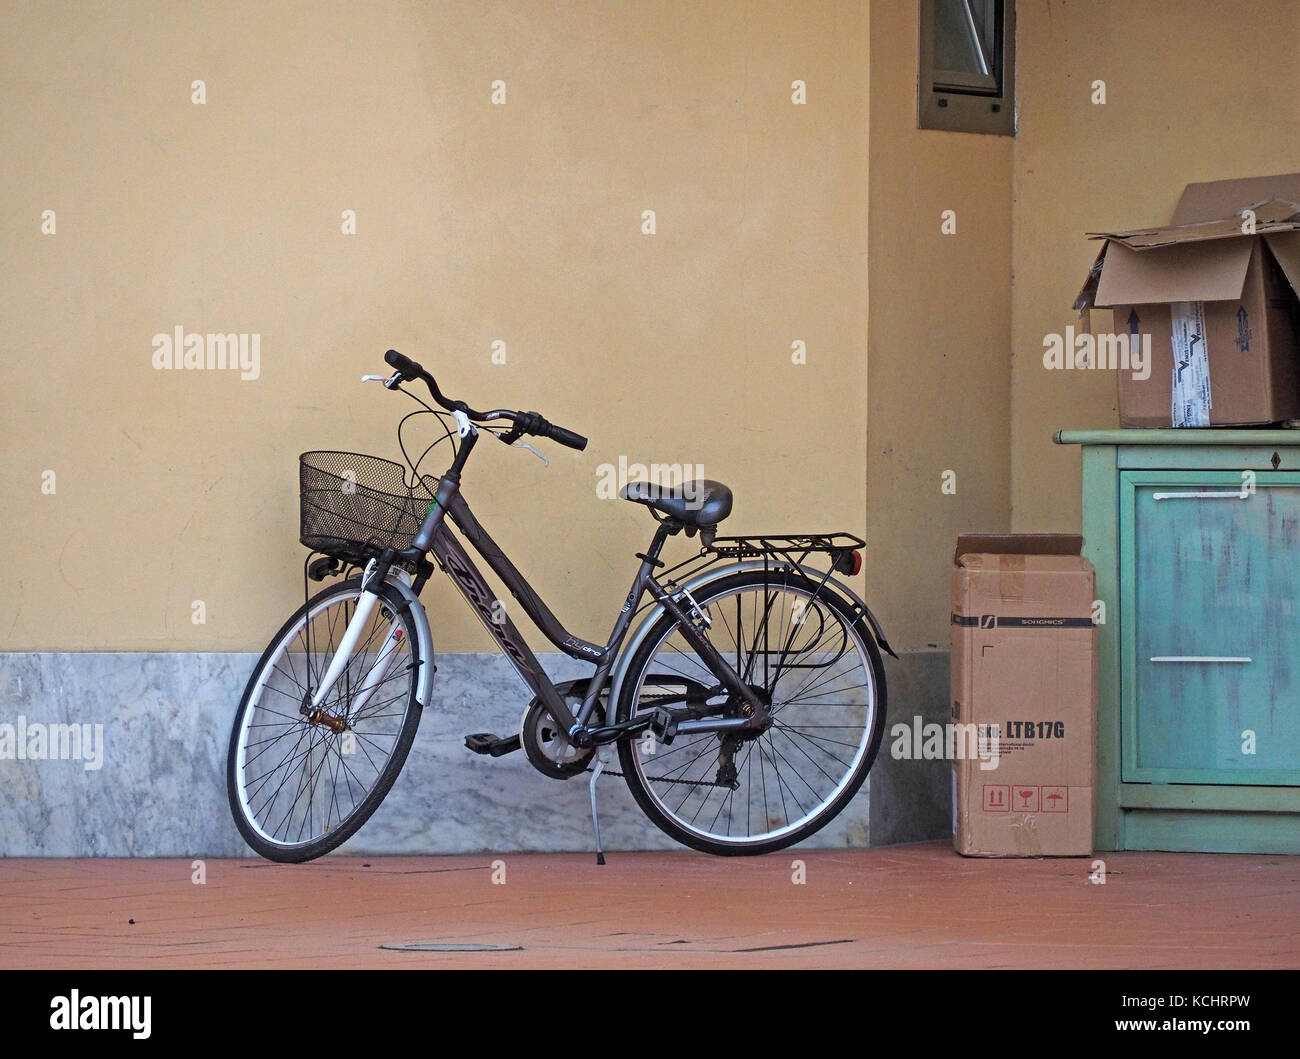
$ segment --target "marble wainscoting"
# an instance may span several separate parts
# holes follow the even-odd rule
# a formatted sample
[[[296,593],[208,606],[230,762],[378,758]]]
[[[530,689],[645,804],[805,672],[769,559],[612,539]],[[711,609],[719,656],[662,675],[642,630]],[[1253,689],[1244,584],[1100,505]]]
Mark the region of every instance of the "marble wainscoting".
[[[80,725],[90,736],[79,760],[0,760],[0,856],[213,857],[250,855],[230,817],[224,780],[227,745],[236,707],[257,655],[209,653],[0,653],[0,725]],[[593,848],[586,778],[554,782],[534,771],[519,753],[495,760],[470,754],[461,742],[468,731],[514,732],[529,696],[505,658],[492,654],[440,654],[432,707],[427,709],[404,771],[376,814],[339,852],[364,855],[587,850]],[[866,789],[808,846],[853,847],[942,836],[950,829],[949,778],[945,763],[893,761],[887,737]],[[947,654],[923,653],[887,661],[891,724],[917,713],[943,721],[947,714]],[[598,784],[603,839],[607,851],[673,848],[674,844],[643,816],[620,778],[610,776]],[[559,654],[541,656],[554,680],[585,675],[591,668]],[[92,735],[102,724],[102,746]]]

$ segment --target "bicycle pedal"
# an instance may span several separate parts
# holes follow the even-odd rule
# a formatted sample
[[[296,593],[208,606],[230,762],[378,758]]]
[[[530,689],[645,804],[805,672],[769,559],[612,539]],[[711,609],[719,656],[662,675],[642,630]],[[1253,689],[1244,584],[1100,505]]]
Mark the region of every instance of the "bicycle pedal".
[[[650,723],[650,728],[658,740],[666,745],[670,745],[673,741],[677,732],[678,719],[671,710],[661,707],[655,710]]]
[[[519,736],[499,737],[491,733],[473,733],[465,736],[465,747],[476,754],[497,757],[519,750],[521,746]]]

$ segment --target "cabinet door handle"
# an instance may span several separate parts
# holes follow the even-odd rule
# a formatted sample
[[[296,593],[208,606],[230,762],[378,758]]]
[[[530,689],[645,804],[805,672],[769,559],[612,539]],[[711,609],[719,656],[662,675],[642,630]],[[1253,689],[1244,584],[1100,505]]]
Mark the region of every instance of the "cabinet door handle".
[[[1236,491],[1198,491],[1176,492],[1156,492],[1152,494],[1153,500],[1158,501],[1172,499],[1197,498],[1209,499],[1246,500],[1250,494],[1241,490]]]
[[[1149,659],[1154,663],[1249,663],[1253,661],[1251,657],[1243,656],[1154,656]]]

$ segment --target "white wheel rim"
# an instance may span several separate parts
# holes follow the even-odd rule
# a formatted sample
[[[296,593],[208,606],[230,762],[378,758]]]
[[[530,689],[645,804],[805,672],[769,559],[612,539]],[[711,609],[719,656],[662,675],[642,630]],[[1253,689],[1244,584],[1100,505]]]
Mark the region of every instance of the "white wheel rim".
[[[289,646],[302,634],[304,629],[328,608],[343,605],[356,599],[356,595],[341,594],[320,601],[276,641],[273,652],[259,670],[256,681],[240,720],[240,729],[236,745],[235,782],[237,798],[243,820],[258,837],[269,844],[284,850],[300,849],[319,841],[342,826],[353,817],[382,774],[382,769],[376,769],[374,781],[353,804],[349,812],[336,820],[334,826],[300,841],[288,842],[267,831],[250,804],[246,772],[250,727],[259,708],[270,677],[276,670],[276,663],[288,653]],[[389,624],[402,627],[395,615]],[[403,724],[398,726],[399,737],[405,722],[403,717]],[[410,709],[408,692],[405,710]],[[312,753],[315,748],[309,747],[308,754]]]

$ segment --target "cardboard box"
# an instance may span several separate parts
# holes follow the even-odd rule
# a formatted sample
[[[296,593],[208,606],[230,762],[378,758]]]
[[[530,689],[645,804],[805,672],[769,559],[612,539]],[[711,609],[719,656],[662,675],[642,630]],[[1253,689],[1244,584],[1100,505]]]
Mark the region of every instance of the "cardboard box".
[[[1081,536],[1049,535],[964,535],[958,538],[952,578],[951,658],[952,719],[959,748],[979,736],[979,755],[954,754],[954,849],[970,857],[1089,855],[1093,850],[1093,798],[1097,680],[1093,604],[1096,578],[1091,564],[1081,556]]]
[[[1084,315],[1094,306],[1114,309],[1112,333],[1127,342],[1149,341],[1152,361],[1148,378],[1122,367],[1117,373],[1121,425],[1128,427],[1213,426],[1262,424],[1300,418],[1300,173],[1186,185],[1170,225],[1125,232],[1089,233],[1105,242],[1074,305]]]

